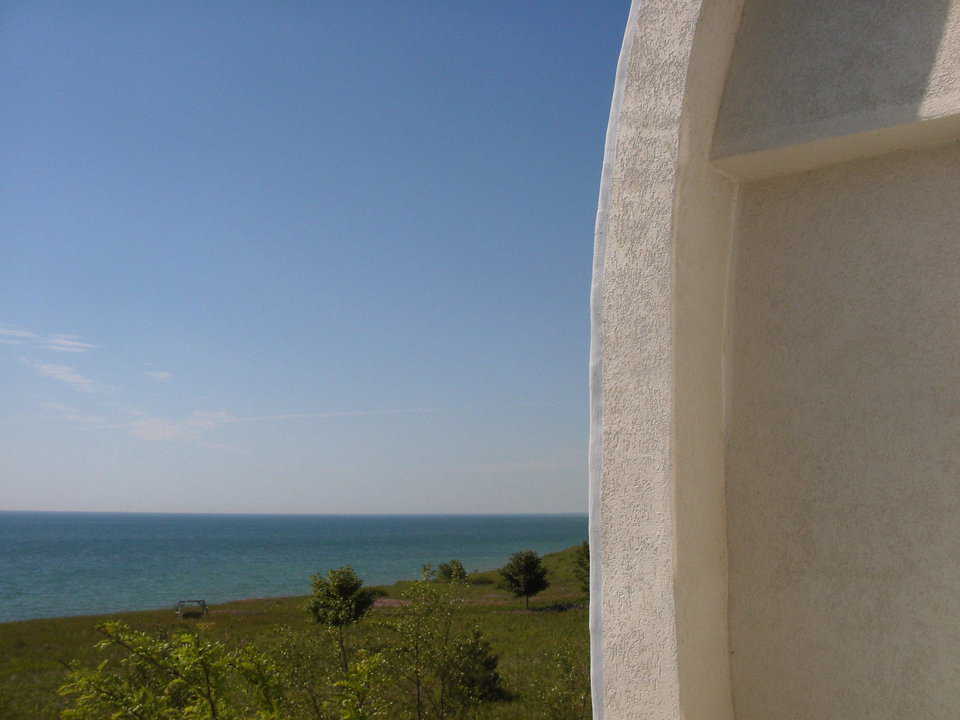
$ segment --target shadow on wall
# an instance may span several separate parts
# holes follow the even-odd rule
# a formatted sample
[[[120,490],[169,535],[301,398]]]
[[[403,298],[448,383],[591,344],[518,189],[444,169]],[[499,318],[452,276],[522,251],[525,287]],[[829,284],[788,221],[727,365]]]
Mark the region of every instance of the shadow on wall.
[[[960,615],[960,569],[954,556],[960,544],[960,455],[958,451],[960,380],[956,269],[960,266],[960,144],[909,150],[742,184],[737,237],[731,396],[726,452],[731,666],[737,720],[837,718],[952,718],[960,701],[956,620]],[[926,120],[938,103],[956,115],[960,109],[960,4],[945,1],[747,0],[715,138],[722,151],[742,152]]]
[[[941,98],[960,94],[960,57],[953,39],[960,34],[960,17],[951,17],[949,0],[746,0],[714,139],[714,156],[726,156],[804,142],[820,137],[910,122],[920,117],[924,106]]]

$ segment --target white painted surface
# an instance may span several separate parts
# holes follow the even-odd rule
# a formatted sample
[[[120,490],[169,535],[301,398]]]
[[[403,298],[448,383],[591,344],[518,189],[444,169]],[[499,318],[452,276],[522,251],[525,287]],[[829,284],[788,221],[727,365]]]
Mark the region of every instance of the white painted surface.
[[[709,166],[709,148],[739,12],[739,1],[705,3],[649,1],[634,3],[620,66],[599,209],[593,304],[592,520],[595,564],[603,568],[594,585],[594,652],[602,654],[602,675],[595,674],[595,703],[603,718],[731,718],[726,616],[726,579],[723,492],[722,394],[720,390],[723,313],[736,185]],[[701,395],[686,381],[711,372],[710,392]],[[689,421],[692,431],[675,442],[673,428]],[[679,257],[693,260],[676,266]]]
[[[727,462],[730,562],[730,617],[736,709],[738,720],[853,718],[884,720],[957,718],[960,696],[960,414],[960,144],[919,152],[906,152],[751,185],[743,188],[737,272],[734,376]]]
[[[714,156],[721,157],[790,146],[955,114],[960,104],[960,7],[951,0],[802,0],[747,0],[714,140]]]
[[[591,541],[594,549],[592,620],[596,718],[709,720],[954,718],[960,703],[960,572],[952,558],[960,544],[960,362],[960,243],[960,145],[943,143],[960,136],[960,2],[748,1],[741,17],[737,1],[643,0],[634,4],[618,71],[600,198],[592,305]]]

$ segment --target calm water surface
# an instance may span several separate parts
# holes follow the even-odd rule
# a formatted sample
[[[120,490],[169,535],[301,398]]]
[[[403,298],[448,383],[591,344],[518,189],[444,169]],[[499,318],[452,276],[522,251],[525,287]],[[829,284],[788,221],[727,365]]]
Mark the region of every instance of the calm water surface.
[[[586,539],[586,515],[435,516],[306,516],[0,512],[0,621],[169,607],[182,598],[202,598],[212,603],[245,598],[308,594],[310,574],[349,563],[370,585],[415,577],[423,564],[459,558],[469,570],[498,567],[514,551],[530,548],[542,553],[563,549]]]

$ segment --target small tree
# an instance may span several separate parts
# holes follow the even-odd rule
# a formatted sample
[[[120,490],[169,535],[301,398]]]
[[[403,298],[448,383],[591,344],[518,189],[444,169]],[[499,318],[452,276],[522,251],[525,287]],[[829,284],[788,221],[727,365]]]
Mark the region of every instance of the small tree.
[[[349,668],[344,636],[344,628],[359,621],[373,605],[376,595],[372,590],[363,587],[363,583],[351,567],[346,566],[328,571],[327,577],[317,574],[312,576],[313,594],[307,608],[317,623],[336,630],[342,672],[347,673]]]
[[[589,596],[590,590],[590,551],[588,541],[584,541],[577,548],[574,560],[574,564],[573,573],[579,584],[581,590],[585,595]]]
[[[478,627],[459,637],[455,644],[446,672],[452,677],[450,699],[461,708],[465,708],[482,703],[508,699],[508,694],[504,688],[498,669],[499,659]]]
[[[498,670],[498,659],[480,631],[461,632],[464,584],[460,582],[436,583],[429,575],[410,584],[401,594],[404,603],[384,626],[392,636],[384,644],[384,652],[400,693],[400,703],[390,717],[401,717],[413,720],[451,720],[465,717],[469,710],[484,702],[495,701],[506,697]]]
[[[454,559],[446,563],[439,563],[437,575],[438,579],[445,582],[458,581],[465,581],[467,577],[467,573],[462,563],[458,559]]]
[[[525,597],[525,607],[529,609],[529,598],[548,588],[550,583],[547,579],[547,572],[539,555],[531,550],[526,550],[514,554],[505,566],[499,570],[502,580],[501,586],[511,592],[516,597]]]

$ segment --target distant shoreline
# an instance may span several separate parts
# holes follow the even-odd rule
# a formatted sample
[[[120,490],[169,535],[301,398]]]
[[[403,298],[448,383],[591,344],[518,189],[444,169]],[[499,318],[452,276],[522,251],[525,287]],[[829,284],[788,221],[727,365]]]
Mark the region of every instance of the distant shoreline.
[[[174,610],[174,604],[152,607],[111,611],[100,613],[88,613],[38,617],[13,620],[0,621],[0,627],[23,623],[90,620],[97,618],[107,618],[125,615],[147,614]],[[263,596],[253,596],[210,603],[208,607],[212,610],[221,609],[225,606],[249,603],[287,603],[295,601],[306,601],[308,594],[293,594],[291,595]],[[388,598],[391,590],[396,590],[398,585],[413,582],[416,578],[399,578],[391,583],[372,584],[368,587],[387,591]],[[469,576],[491,575],[497,572],[498,568],[475,569],[469,572]],[[560,556],[575,550],[575,545],[545,554],[545,556]],[[486,583],[472,583],[481,586],[493,586],[493,581]]]
[[[290,517],[315,518],[499,518],[548,517],[587,517],[587,511],[578,512],[478,513],[259,513],[237,512],[133,511],[91,510],[19,510],[0,510],[0,514],[91,515],[114,516],[120,515],[131,516],[160,517],[166,516],[177,517],[253,517],[275,518]]]
[[[215,515],[7,512],[0,514],[0,544],[6,548],[0,560],[0,577],[4,578],[0,612],[0,622],[89,615],[166,608],[181,599],[201,598],[214,605],[249,598],[282,598],[308,594],[311,574],[350,564],[370,586],[384,586],[418,575],[422,566],[458,558],[469,571],[499,566],[510,554],[524,548],[547,554],[583,541],[587,534],[587,516],[578,514],[440,516],[436,515]]]

